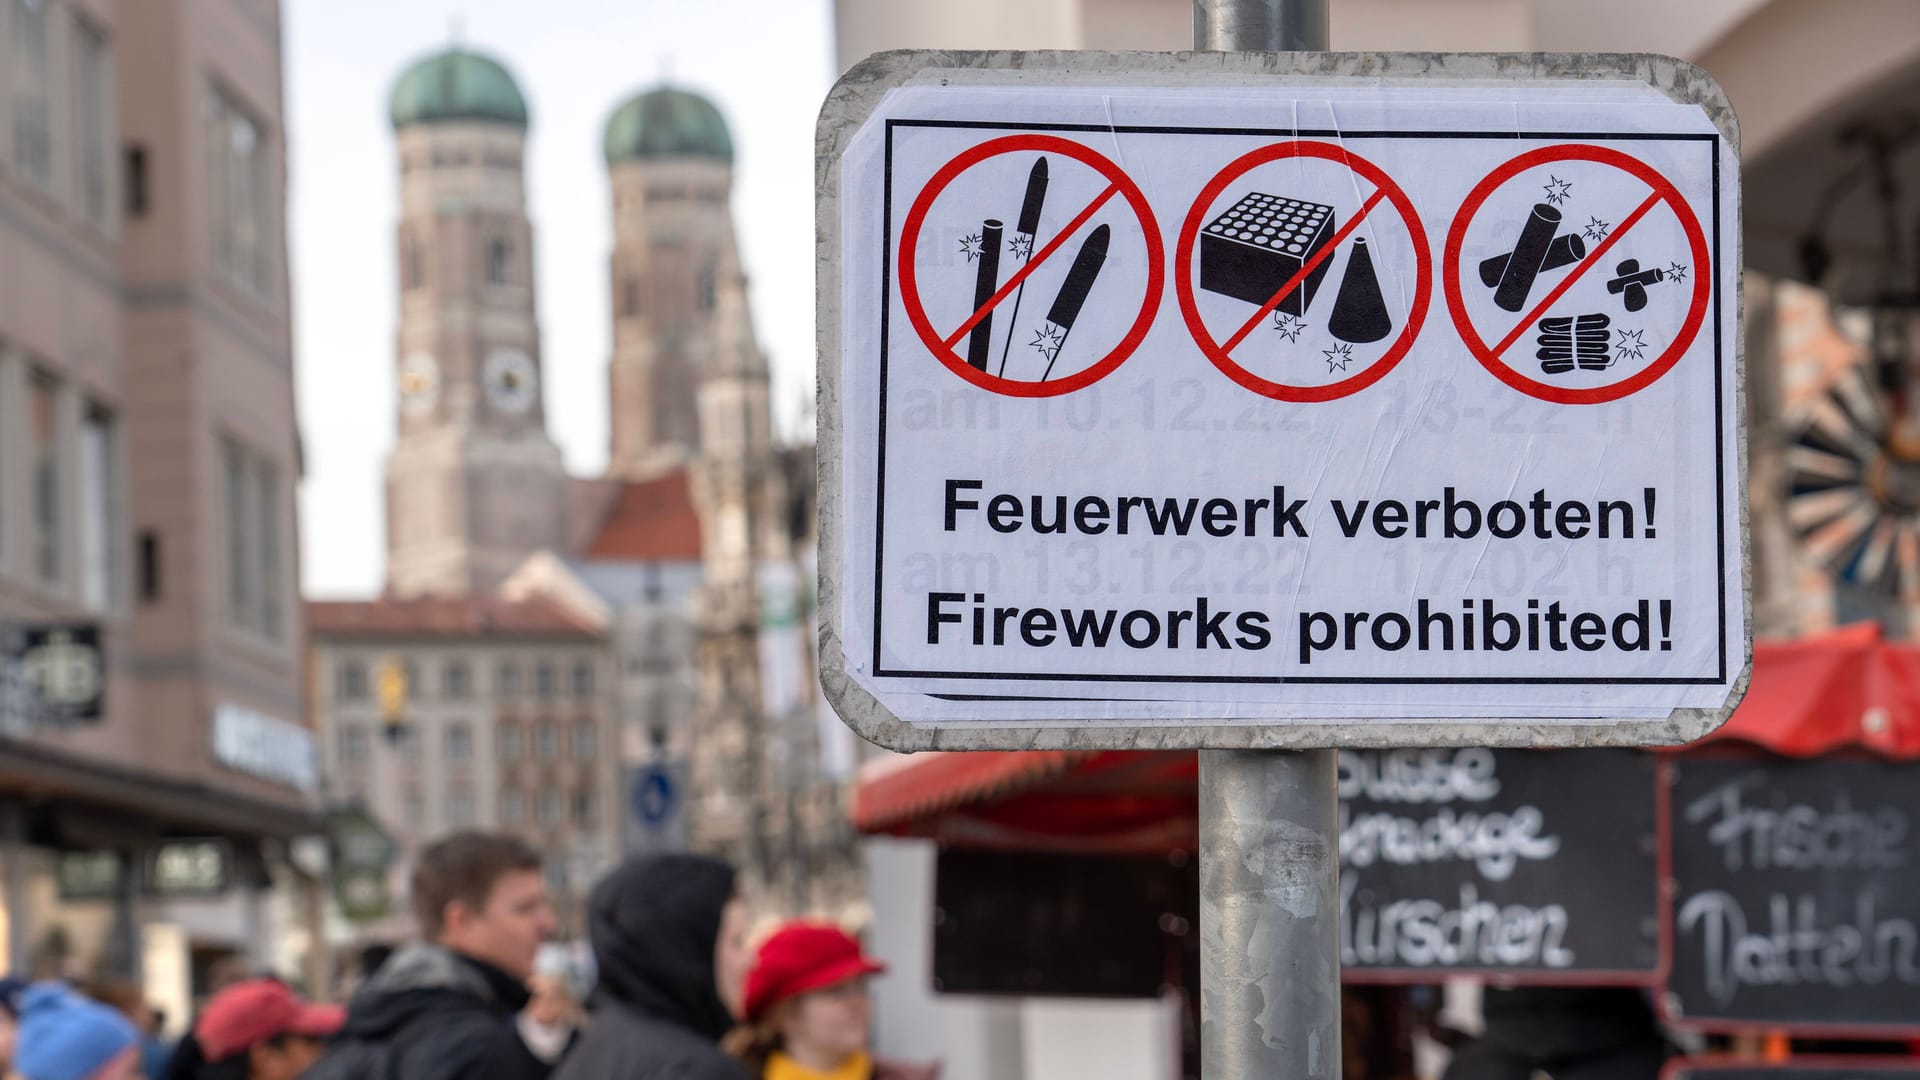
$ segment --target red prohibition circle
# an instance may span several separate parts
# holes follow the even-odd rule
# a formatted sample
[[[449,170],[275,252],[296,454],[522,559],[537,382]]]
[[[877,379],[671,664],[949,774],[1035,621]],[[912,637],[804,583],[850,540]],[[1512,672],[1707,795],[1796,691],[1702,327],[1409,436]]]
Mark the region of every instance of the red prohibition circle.
[[[1564,144],[1531,150],[1495,169],[1468,194],[1450,228],[1444,253],[1443,282],[1450,313],[1463,342],[1485,369],[1508,386],[1535,398],[1558,404],[1599,404],[1622,399],[1652,384],[1673,368],[1694,340],[1704,320],[1711,291],[1711,267],[1704,233],[1698,220],[1672,183],[1645,163],[1613,149],[1586,144]],[[1578,388],[1556,386],[1535,380],[1510,367],[1486,344],[1468,317],[1460,283],[1465,234],[1473,218],[1493,192],[1520,173],[1537,165],[1566,160],[1592,161],[1618,168],[1648,184],[1654,195],[1671,208],[1687,237],[1696,274],[1688,312],[1671,345],[1651,364],[1626,380],[1600,387]]]
[[[1419,333],[1430,299],[1432,280],[1430,251],[1414,205],[1398,184],[1377,166],[1333,144],[1310,141],[1290,141],[1255,149],[1232,162],[1201,191],[1184,223],[1177,244],[1175,286],[1182,314],[1197,344],[1219,370],[1242,387],[1265,397],[1294,402],[1324,402],[1347,396],[1376,383],[1404,358]],[[1242,368],[1216,341],[1198,313],[1191,272],[1195,241],[1211,206],[1227,186],[1255,167],[1277,160],[1299,157],[1319,158],[1342,164],[1372,183],[1399,212],[1407,227],[1415,251],[1416,289],[1405,327],[1379,360],[1345,380],[1318,386],[1295,386],[1265,379]]]
[[[1164,283],[1164,250],[1159,230],[1143,192],[1115,163],[1081,144],[1051,135],[1025,134],[998,138],[973,146],[937,171],[909,209],[901,235],[897,270],[905,312],[923,343],[944,366],[971,384],[995,393],[1017,397],[1051,397],[1079,390],[1102,379],[1120,366],[1142,343],[1156,315]],[[1024,151],[1056,153],[1081,162],[1105,177],[1128,203],[1141,225],[1147,249],[1148,281],[1140,312],[1120,342],[1108,354],[1090,366],[1060,378],[1039,382],[1008,379],[974,368],[947,345],[928,319],[919,292],[914,256],[925,219],[935,201],[959,174],[988,157]]]

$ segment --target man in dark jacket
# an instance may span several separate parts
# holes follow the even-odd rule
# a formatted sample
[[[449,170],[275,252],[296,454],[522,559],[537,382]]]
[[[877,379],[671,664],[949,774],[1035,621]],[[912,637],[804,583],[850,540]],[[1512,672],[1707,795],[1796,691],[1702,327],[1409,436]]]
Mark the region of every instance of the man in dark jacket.
[[[529,1000],[528,982],[539,946],[556,931],[537,853],[517,838],[504,834],[462,832],[439,841],[420,854],[412,879],[412,903],[425,943],[398,952],[355,994],[338,1040],[302,1080],[543,1080],[551,1069],[528,1050],[517,1032],[516,1016]]]
[[[589,901],[589,934],[597,962],[598,978],[588,1030],[554,1075],[554,1080],[751,1080],[750,1073],[716,1046],[734,1021],[731,1007],[750,962],[744,908],[734,896],[734,871],[722,862],[686,853],[631,857],[596,887]]]

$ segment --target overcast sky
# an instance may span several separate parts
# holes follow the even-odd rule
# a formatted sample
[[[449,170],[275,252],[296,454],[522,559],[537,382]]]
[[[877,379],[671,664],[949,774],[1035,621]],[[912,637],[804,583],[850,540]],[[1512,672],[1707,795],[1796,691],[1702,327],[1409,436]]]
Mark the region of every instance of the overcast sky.
[[[772,360],[774,407],[782,431],[792,431],[813,383],[812,140],[816,111],[833,77],[830,0],[287,0],[285,5],[290,234],[300,421],[306,458],[302,496],[303,578],[310,597],[369,595],[380,587],[384,558],[382,466],[394,432],[395,225],[398,181],[386,101],[394,79],[409,61],[446,45],[456,23],[463,44],[501,59],[517,79],[531,111],[528,162],[548,423],[573,473],[598,474],[606,460],[610,207],[600,139],[604,119],[626,96],[663,78],[713,98],[729,121],[736,152],[734,209],[760,342]]]

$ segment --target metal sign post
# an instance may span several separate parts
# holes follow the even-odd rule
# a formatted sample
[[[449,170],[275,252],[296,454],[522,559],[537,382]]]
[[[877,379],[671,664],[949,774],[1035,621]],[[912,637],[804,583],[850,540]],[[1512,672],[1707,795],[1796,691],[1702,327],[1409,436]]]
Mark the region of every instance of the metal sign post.
[[[1202,1070],[1204,1075],[1238,1078],[1281,1076],[1312,1080],[1338,1076],[1341,1069],[1337,791],[1335,749],[1293,751],[1202,750],[1200,757]],[[1329,47],[1327,0],[1194,0],[1196,50],[1323,51]]]
[[[874,55],[844,74],[823,105],[817,135],[821,683],[838,714],[866,739],[895,750],[1200,750],[1202,1059],[1209,1076],[1333,1078],[1340,1068],[1337,748],[1635,746],[1686,743],[1726,721],[1751,672],[1739,343],[1738,142],[1726,97],[1701,70],[1648,55],[1326,53],[1326,0],[1197,0],[1198,53],[897,52]]]

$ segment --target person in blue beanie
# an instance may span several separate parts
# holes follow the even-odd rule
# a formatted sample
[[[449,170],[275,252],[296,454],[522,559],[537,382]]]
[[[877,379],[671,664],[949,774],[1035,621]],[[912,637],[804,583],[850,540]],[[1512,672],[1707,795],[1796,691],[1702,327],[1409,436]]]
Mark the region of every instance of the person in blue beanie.
[[[133,1025],[118,1011],[82,997],[63,984],[50,982],[32,985],[21,996],[12,1074],[23,1080],[137,1080],[139,1064],[139,1037]]]

